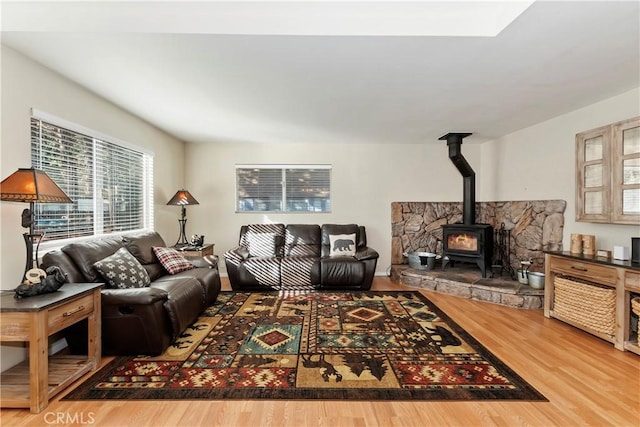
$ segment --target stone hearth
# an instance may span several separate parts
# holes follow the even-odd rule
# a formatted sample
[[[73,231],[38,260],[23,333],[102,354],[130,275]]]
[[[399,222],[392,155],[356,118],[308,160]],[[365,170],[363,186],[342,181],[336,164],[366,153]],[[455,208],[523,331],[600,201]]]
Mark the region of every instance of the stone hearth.
[[[426,271],[413,269],[406,265],[399,264],[391,266],[391,279],[407,286],[425,289],[469,299],[494,303],[517,308],[530,309],[543,309],[544,289],[536,289],[518,282],[507,277],[491,278],[482,278],[480,270],[474,267],[465,265],[448,267],[444,272],[438,262],[435,269]]]
[[[509,264],[515,273],[521,260],[533,260],[531,271],[544,271],[544,251],[562,251],[565,200],[536,200],[530,201],[479,202],[476,205],[476,223],[490,224],[496,230],[503,226],[510,232],[509,251]],[[407,264],[406,252],[433,252],[442,255],[442,225],[453,224],[462,221],[462,202],[392,202],[391,208],[392,245],[391,252],[391,265]]]

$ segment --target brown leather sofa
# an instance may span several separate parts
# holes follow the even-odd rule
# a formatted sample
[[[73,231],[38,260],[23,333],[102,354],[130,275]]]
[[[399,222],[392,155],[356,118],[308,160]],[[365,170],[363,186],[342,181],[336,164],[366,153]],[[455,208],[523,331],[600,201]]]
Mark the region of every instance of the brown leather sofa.
[[[116,238],[96,239],[67,245],[58,250],[48,252],[43,258],[42,269],[56,264],[64,271],[71,283],[104,282],[104,279],[93,264],[107,257],[124,247],[136,258],[148,273],[151,283],[148,287],[121,289],[103,288],[101,292],[102,326],[102,348],[105,355],[160,355],[178,335],[184,331],[218,296],[221,286],[217,263],[214,259],[207,263],[202,260],[193,261],[197,267],[171,275],[162,267],[151,247],[166,247],[164,240],[157,232],[145,232],[140,234]],[[68,328],[65,335],[72,353],[86,353],[86,322],[74,328]]]
[[[224,255],[227,272],[233,290],[291,290],[295,289],[344,290],[367,290],[371,287],[379,255],[377,251],[367,246],[366,227],[353,224],[325,224],[321,226],[312,224],[250,224],[241,227],[238,247],[227,251]],[[353,254],[343,255],[339,250],[346,241],[340,240],[332,246],[330,241],[337,236],[354,236],[349,249],[353,250]],[[331,250],[338,248],[337,253]]]

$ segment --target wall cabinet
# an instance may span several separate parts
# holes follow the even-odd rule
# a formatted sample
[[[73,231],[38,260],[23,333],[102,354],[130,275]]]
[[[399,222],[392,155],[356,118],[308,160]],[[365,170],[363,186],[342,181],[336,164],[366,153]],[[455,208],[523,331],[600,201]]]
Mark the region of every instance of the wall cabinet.
[[[640,294],[640,265],[625,261],[620,261],[597,257],[589,257],[563,252],[546,252],[545,257],[546,280],[545,287],[544,316],[550,318],[555,318],[592,334],[613,344],[618,350],[628,350],[640,355],[637,332],[632,330],[631,295]]]
[[[640,117],[630,119],[576,134],[576,221],[627,224],[640,224]]]

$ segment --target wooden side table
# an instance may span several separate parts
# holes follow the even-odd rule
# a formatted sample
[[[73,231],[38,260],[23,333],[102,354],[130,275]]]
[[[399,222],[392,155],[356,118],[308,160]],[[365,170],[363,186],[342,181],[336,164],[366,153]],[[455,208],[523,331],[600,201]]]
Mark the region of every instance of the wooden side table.
[[[208,244],[203,245],[199,247],[192,247],[188,246],[180,248],[178,248],[185,258],[201,258],[208,255],[214,255],[214,248],[215,244]]]
[[[28,359],[2,373],[0,381],[0,406],[10,408],[30,408],[31,413],[39,413],[47,407],[49,399],[86,373],[99,367],[101,358],[101,283],[76,284],[66,283],[56,292],[16,300],[11,292],[1,294],[0,317],[0,342],[28,342]],[[48,337],[84,319],[88,319],[88,356],[60,355],[48,356]]]

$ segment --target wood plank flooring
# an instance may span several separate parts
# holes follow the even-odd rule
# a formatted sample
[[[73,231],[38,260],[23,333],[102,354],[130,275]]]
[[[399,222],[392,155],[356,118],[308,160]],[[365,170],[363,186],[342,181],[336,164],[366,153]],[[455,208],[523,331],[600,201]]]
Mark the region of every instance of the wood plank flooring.
[[[28,410],[2,409],[0,413],[0,426],[83,425],[106,426],[314,426],[568,426],[640,426],[640,357],[631,353],[618,351],[610,344],[556,320],[544,318],[542,310],[521,310],[420,290],[455,321],[548,398],[550,402],[477,401],[473,402],[345,401],[285,401],[281,400],[177,401],[59,401],[58,395],[41,414],[30,414]],[[376,277],[372,290],[392,290],[413,289],[397,284],[386,278]],[[223,278],[223,289],[230,289],[228,281]],[[111,358],[103,358],[104,364]]]

